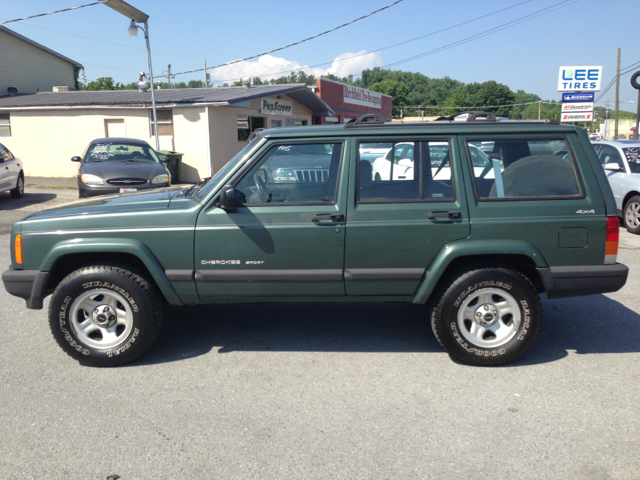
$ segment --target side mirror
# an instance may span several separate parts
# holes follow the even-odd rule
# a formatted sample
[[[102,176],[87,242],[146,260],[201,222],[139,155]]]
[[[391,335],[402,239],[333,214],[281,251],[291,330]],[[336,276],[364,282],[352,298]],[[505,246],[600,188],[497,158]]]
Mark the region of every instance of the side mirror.
[[[233,186],[227,185],[222,188],[218,205],[221,208],[227,210],[233,210],[237,208],[236,194],[235,190]]]
[[[401,159],[398,163],[398,165],[407,168],[413,168],[413,162],[411,159],[405,158],[406,159]]]
[[[78,156],[75,156],[71,158],[71,161],[74,162],[81,162],[82,160],[82,158]]]
[[[624,169],[620,167],[617,163],[609,163],[604,165],[604,169],[608,171],[619,172],[624,171]]]

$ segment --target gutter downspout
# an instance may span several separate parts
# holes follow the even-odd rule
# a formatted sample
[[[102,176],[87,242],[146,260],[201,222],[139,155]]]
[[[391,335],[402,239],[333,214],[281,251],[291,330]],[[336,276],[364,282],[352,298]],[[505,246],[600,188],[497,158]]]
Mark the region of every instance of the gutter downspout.
[[[208,177],[212,177],[212,156],[211,152],[210,129],[210,123],[209,110],[209,106],[206,106],[206,119],[207,117],[206,124],[207,132],[206,136],[207,142],[207,147],[208,155],[207,153],[208,163]]]

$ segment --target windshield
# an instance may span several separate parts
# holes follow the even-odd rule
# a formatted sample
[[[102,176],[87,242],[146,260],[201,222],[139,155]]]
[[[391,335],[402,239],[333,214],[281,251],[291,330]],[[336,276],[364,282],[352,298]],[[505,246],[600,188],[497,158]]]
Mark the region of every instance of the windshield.
[[[628,162],[630,169],[632,173],[640,173],[640,147],[630,147],[622,149]]]
[[[153,149],[147,145],[110,142],[103,142],[90,145],[84,157],[83,162],[87,163],[94,162],[144,162],[159,163],[159,159]]]
[[[259,136],[257,136],[252,140],[239,152],[224,166],[206,183],[196,192],[195,199],[199,201],[202,198],[207,195],[210,190],[229,172],[240,162],[244,159],[245,155],[263,138]]]

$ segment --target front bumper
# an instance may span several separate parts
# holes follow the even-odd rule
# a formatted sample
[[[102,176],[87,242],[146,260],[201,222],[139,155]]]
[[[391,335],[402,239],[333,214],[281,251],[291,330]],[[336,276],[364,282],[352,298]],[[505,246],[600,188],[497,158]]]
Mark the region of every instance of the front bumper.
[[[619,263],[614,265],[580,266],[536,268],[544,284],[547,298],[561,298],[614,292],[619,290],[626,284],[628,273],[628,266]]]
[[[9,269],[2,274],[2,280],[8,293],[26,300],[26,305],[28,309],[36,309],[38,310],[43,308],[43,300],[46,294],[46,290],[50,273],[36,270],[19,270]]]

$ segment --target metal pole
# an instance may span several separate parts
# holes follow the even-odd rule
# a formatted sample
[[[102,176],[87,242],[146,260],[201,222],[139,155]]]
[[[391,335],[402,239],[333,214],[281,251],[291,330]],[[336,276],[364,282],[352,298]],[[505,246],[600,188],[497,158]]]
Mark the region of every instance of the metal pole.
[[[207,76],[207,72],[206,59],[204,62],[204,84],[205,88],[208,88]]]
[[[156,150],[160,150],[159,145],[159,134],[158,130],[156,109],[155,94],[155,90],[153,80],[152,62],[151,57],[149,37],[148,30],[149,29],[147,19],[144,22],[145,29],[144,30],[148,55],[149,71],[151,88],[152,106],[154,125],[154,130],[156,141]]]
[[[614,140],[618,140],[618,134],[619,112],[619,94],[620,72],[620,55],[622,49],[618,48],[617,62],[616,81],[616,88],[615,111],[615,117],[614,136]]]
[[[168,80],[168,86],[169,90],[171,88],[170,84],[171,76],[171,66],[169,63],[168,68],[168,72],[167,76]]]
[[[538,116],[538,120],[542,119],[541,118],[541,99],[539,102]]]
[[[638,91],[638,99],[637,104],[638,104],[637,108],[636,125],[635,138],[636,140],[640,140],[640,132],[638,131],[640,120],[640,88]]]

